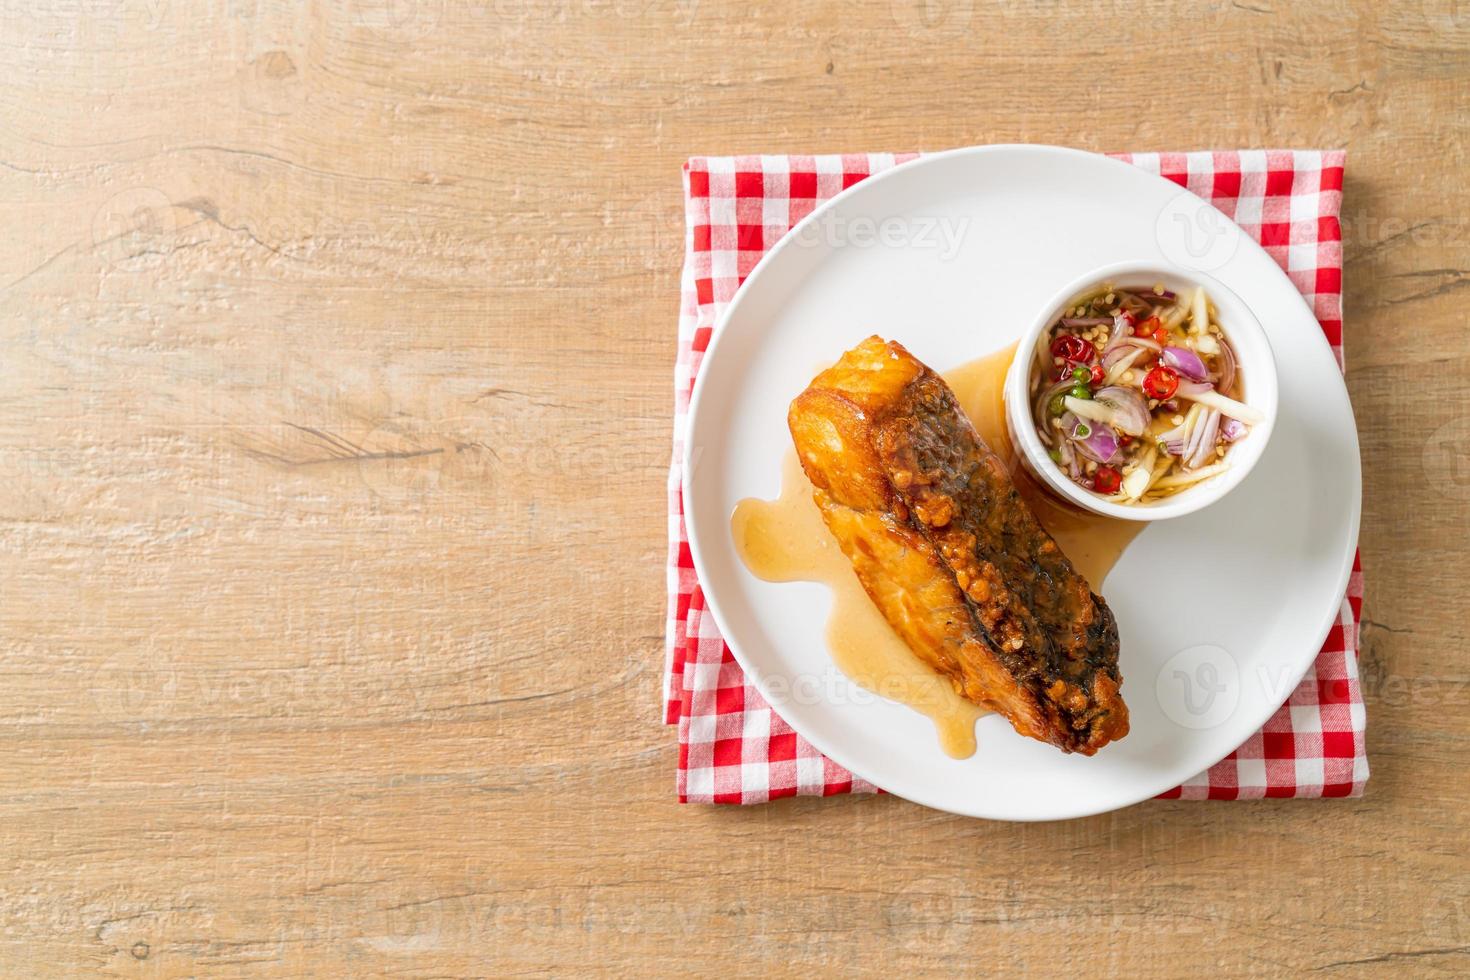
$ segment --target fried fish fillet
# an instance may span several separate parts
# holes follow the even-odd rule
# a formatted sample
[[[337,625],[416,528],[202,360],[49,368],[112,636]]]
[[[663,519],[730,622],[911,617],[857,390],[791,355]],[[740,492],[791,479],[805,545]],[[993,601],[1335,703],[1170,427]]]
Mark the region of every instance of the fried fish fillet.
[[[1005,716],[1019,733],[1086,756],[1128,732],[1128,712],[1120,694],[1117,626],[1109,607],[1089,587],[1019,496],[1003,464],[979,436],[943,380],[896,343],[873,336],[846,353],[791,403],[788,418],[791,433],[823,518],[878,608],[915,654],[950,681],[961,696]]]

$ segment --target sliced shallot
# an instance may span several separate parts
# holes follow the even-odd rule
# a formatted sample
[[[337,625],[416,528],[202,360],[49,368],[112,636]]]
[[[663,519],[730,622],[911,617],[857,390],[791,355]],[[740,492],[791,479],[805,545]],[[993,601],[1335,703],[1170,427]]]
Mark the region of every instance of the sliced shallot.
[[[1205,382],[1208,378],[1208,371],[1202,359],[1192,350],[1175,346],[1169,346],[1163,349],[1161,360],[1182,376],[1196,382]]]

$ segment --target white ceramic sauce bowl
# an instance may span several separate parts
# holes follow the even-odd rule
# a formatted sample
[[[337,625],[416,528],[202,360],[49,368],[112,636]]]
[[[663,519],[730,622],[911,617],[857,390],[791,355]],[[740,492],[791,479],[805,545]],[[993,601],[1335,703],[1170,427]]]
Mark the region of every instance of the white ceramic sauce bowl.
[[[1151,521],[1182,516],[1200,510],[1223,497],[1244,480],[1263,453],[1274,426],[1278,400],[1276,364],[1268,339],[1252,311],[1235,293],[1208,275],[1152,261],[1116,263],[1099,268],[1061,287],[1042,309],[1022,337],[1006,379],[1004,393],[1008,428],[1024,465],[1056,495],[1089,512],[1131,521]],[[1132,504],[1115,503],[1077,484],[1053,461],[1037,433],[1033,413],[1030,380],[1041,340],[1071,300],[1103,281],[1123,288],[1160,285],[1185,297],[1201,286],[1218,314],[1214,317],[1235,351],[1244,386],[1242,400],[1265,416],[1242,438],[1230,445],[1223,459],[1230,464],[1225,472],[1160,499]]]

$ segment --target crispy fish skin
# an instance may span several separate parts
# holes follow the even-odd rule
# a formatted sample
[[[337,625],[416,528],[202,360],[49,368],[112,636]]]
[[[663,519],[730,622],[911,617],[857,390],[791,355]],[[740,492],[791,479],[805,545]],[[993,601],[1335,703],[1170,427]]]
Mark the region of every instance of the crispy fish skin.
[[[849,351],[793,401],[788,416],[792,436],[822,516],[878,608],[919,657],[949,679],[961,696],[1004,715],[1019,733],[1086,756],[1128,732],[1128,710],[1120,695],[1117,624],[1105,601],[1094,593],[1022,501],[1002,463],[973,428],[944,381],[895,342],[873,336]]]

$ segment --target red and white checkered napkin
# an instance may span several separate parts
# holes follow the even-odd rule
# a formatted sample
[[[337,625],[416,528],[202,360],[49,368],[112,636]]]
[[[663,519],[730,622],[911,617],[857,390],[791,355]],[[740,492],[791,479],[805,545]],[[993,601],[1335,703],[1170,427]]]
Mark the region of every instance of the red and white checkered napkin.
[[[669,521],[666,723],[678,725],[680,747],[677,786],[681,802],[756,803],[783,796],[873,792],[878,789],[823,756],[777,716],[742,674],[705,606],[688,547],[682,512],[680,464],[690,392],[716,322],[762,254],[821,202],[873,174],[913,158],[916,154],[849,154],[824,156],[750,156],[692,159],[685,165],[686,237],[675,383],[674,452],[668,487]],[[1117,158],[1170,179],[1211,202],[1262,244],[1304,294],[1342,364],[1340,203],[1345,153],[1341,151],[1259,151],[1122,154]],[[1224,760],[1162,797],[1198,799],[1359,796],[1369,775],[1364,745],[1365,713],[1358,677],[1357,654],[1363,583],[1357,559],[1337,621],[1311,671],[1264,727]]]

